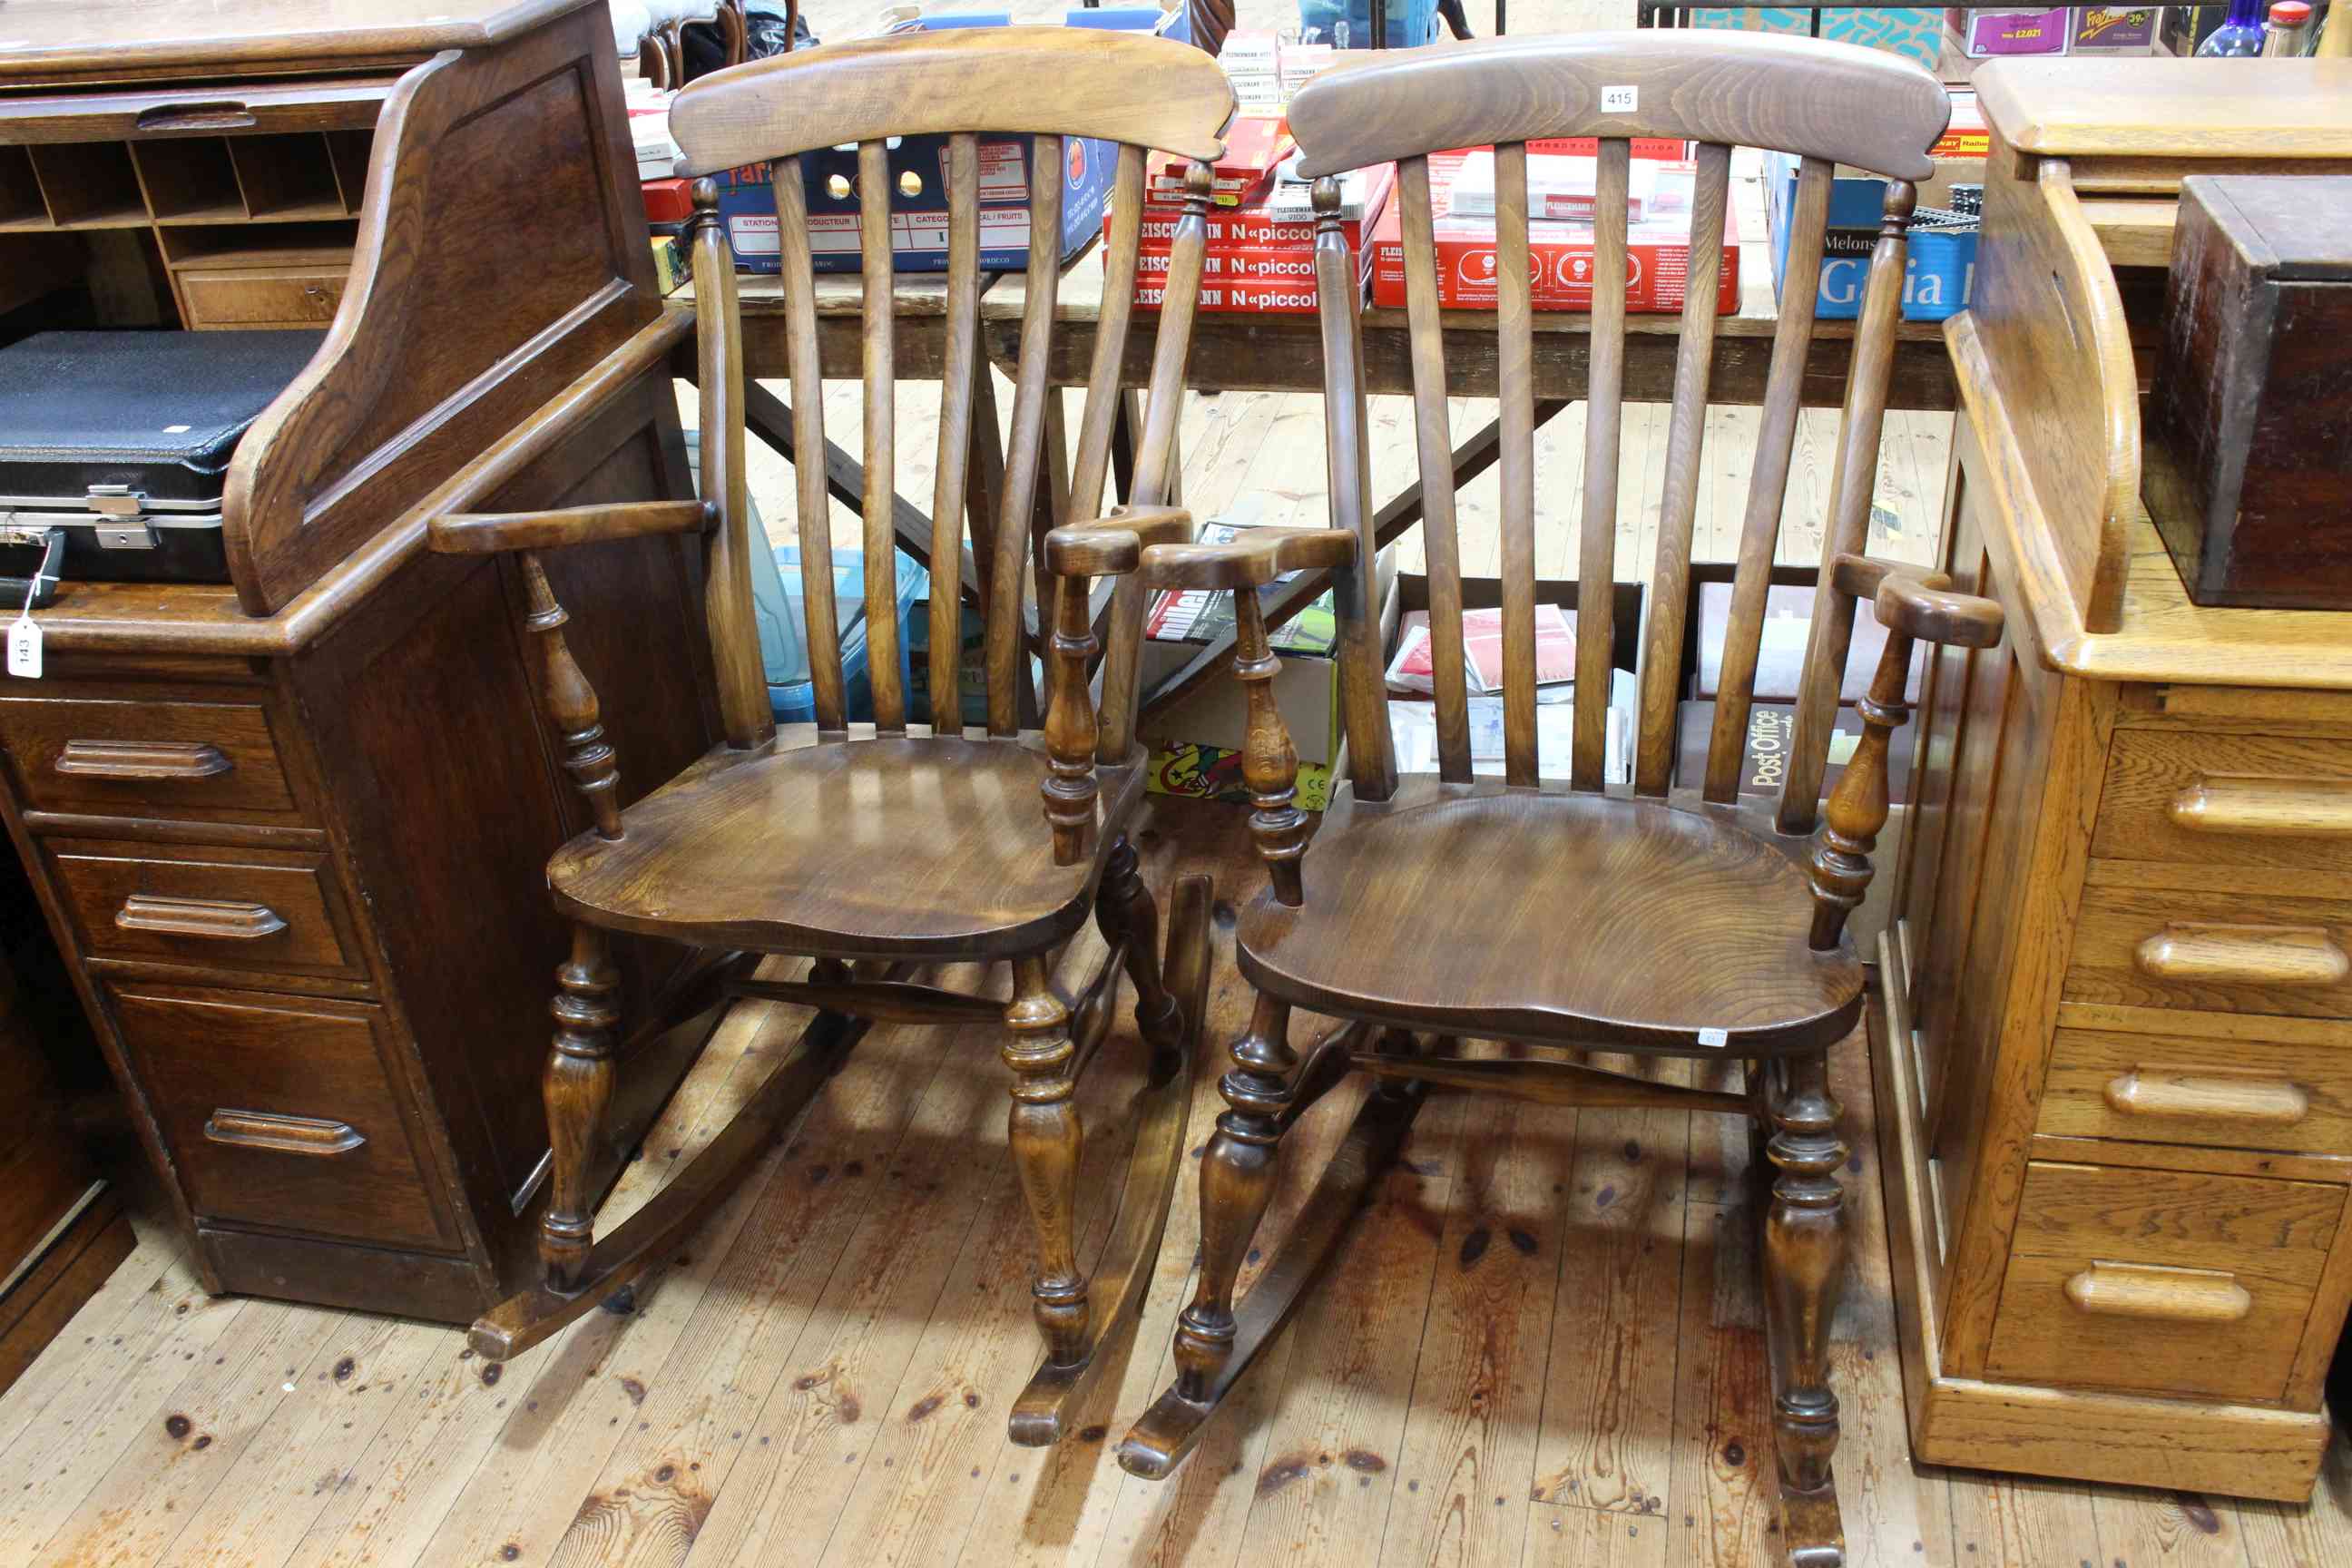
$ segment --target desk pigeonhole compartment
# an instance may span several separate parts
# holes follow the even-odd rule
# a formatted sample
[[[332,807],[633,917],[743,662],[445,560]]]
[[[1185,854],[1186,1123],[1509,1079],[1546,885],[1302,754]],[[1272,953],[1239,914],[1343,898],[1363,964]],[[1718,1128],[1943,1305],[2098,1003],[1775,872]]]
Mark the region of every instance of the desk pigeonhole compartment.
[[[50,567],[68,581],[228,582],[221,528],[222,495],[231,458],[242,434],[310,362],[324,334],[309,330],[192,333],[170,331],[68,331],[37,333],[0,352],[0,601],[18,607],[53,531],[63,536],[62,564]]]

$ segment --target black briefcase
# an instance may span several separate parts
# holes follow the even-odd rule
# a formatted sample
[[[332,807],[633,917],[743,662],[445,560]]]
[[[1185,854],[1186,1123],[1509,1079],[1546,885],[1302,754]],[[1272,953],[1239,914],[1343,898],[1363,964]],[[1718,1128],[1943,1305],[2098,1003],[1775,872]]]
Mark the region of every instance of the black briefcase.
[[[313,331],[67,331],[38,333],[0,350],[0,613],[20,608],[35,574],[74,581],[224,583],[229,581],[221,531],[222,495],[230,458],[244,431],[310,361],[325,334]],[[54,585],[45,579],[36,604],[47,603]]]

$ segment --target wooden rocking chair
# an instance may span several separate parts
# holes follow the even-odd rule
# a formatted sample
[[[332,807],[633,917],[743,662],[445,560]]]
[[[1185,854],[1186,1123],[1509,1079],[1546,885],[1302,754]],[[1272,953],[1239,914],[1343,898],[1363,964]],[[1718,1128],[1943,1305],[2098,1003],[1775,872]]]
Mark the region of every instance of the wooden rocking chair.
[[[1370,595],[1372,516],[1355,286],[1328,177],[1316,190],[1333,526],[1273,537],[1247,560],[1172,544],[1132,552],[1147,579],[1261,584],[1281,571],[1344,560],[1337,598],[1350,775],[1312,840],[1292,797],[1297,762],[1268,689],[1276,668],[1255,595],[1240,593],[1236,674],[1248,689],[1252,828],[1271,883],[1240,915],[1238,963],[1258,997],[1221,1087],[1227,1104],[1202,1170],[1202,1265],[1173,1342],[1177,1379],[1128,1434],[1119,1460],[1143,1477],[1168,1475],[1317,1277],[1433,1088],[1489,1089],[1560,1104],[1686,1108],[1751,1115],[1768,1134],[1764,1268],[1785,1538],[1806,1565],[1843,1560],[1832,1465],[1839,1410],[1827,1379],[1828,1334],[1845,1254],[1838,1171],[1846,1159],[1825,1054],[1859,1019],[1865,975],[1844,923],[1872,876],[1870,851],[1887,814],[1887,753],[1916,639],[1989,647],[2001,626],[1996,605],[1944,592],[1941,579],[1863,558],[1914,195],[1948,113],[1943,89],[1918,68],[1864,49],[1735,35],[1643,32],[1489,41],[1368,57],[1332,68],[1297,96],[1289,122],[1313,175],[1399,159],[1419,462],[1426,512],[1439,773],[1397,776]],[[1739,552],[1722,688],[1702,789],[1668,788],[1732,145],[1801,154],[1790,253]],[[1537,747],[1529,137],[1600,137],[1572,746],[1565,781],[1540,782]],[[1777,812],[1742,806],[1736,795],[1768,584],[1804,379],[1832,168],[1842,162],[1891,176],[1853,351],[1794,744]],[[1639,643],[1639,721],[1630,790],[1605,785],[1631,136],[1696,141],[1693,236],[1654,569]],[[1501,779],[1473,777],[1446,399],[1479,355],[1471,327],[1438,309],[1428,153],[1496,144],[1506,764]],[[1305,1108],[1353,1069],[1381,1079],[1284,1246],[1237,1304],[1235,1279],[1271,1194],[1278,1142]],[[1862,713],[1865,733],[1811,836],[1856,602],[1864,597],[1890,633]],[[1745,1096],[1601,1072],[1580,1048],[1744,1061]],[[1055,532],[1052,558],[1101,569],[1114,525]],[[1300,1059],[1286,1038],[1294,1006],[1343,1019]],[[1460,1054],[1464,1036],[1524,1047],[1508,1059]]]
[[[793,407],[799,521],[815,731],[780,732],[772,717],[753,617],[745,449],[746,389],[733,263],[710,180],[698,181],[690,228],[698,342],[700,471],[708,499],[436,519],[431,547],[451,552],[516,552],[551,721],[594,823],[550,860],[549,886],[575,938],[558,975],[545,1087],[554,1165],[540,1243],[546,1278],[476,1323],[472,1343],[493,1359],[516,1354],[636,1279],[701,1217],[810,1098],[869,1021],[1004,1022],[1011,1079],[1010,1148],[1038,1236],[1034,1309],[1047,1356],[1010,1417],[1016,1442],[1052,1443],[1095,1367],[1097,1347],[1139,1310],[1173,1189],[1207,977],[1209,886],[1200,876],[1177,884],[1163,971],[1156,910],[1124,829],[1143,791],[1142,752],[1134,739],[1143,588],[1129,581],[1114,593],[1099,721],[1089,700],[1087,584],[1063,591],[1045,736],[1018,729],[1034,506],[1056,486],[1058,393],[1047,380],[1068,136],[1118,142],[1110,278],[1069,491],[1075,516],[1098,511],[1108,471],[1149,146],[1200,160],[1218,155],[1234,96],[1213,60],[1158,38],[1051,26],[905,35],[759,60],[698,80],[676,100],[671,126],[691,172],[769,164],[781,238]],[[933,713],[961,713],[959,574],[969,452],[996,440],[980,342],[979,131],[1033,136],[1028,222],[1043,264],[1030,274],[1000,516],[974,521],[986,576],[986,729],[908,727],[893,578],[894,338],[888,137],[945,134],[949,242],[928,668]],[[753,977],[737,962],[730,992],[818,1009],[793,1055],[697,1160],[625,1224],[596,1236],[585,1174],[616,1075],[612,931],[815,961],[805,982]],[[702,533],[709,637],[725,742],[681,774],[626,805],[589,682],[568,651],[540,552],[659,531]],[[865,591],[875,725],[849,731],[833,591],[818,329],[801,153],[856,141],[864,284]],[[1122,971],[1151,1061],[1122,1205],[1091,1289],[1076,1258],[1076,1081],[1109,1033]],[[1176,239],[1131,489],[1139,506],[1165,497],[1204,241],[1209,173],[1197,163]],[[911,982],[916,964],[1009,962],[1011,1005]],[[1092,974],[1054,973],[1091,908],[1110,952]]]

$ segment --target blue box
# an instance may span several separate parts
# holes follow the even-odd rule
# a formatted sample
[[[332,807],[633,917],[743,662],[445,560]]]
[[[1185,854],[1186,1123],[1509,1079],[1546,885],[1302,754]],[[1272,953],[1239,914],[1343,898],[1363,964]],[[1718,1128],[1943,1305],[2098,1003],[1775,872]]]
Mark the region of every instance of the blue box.
[[[943,272],[949,266],[945,135],[893,139],[888,148],[895,272]],[[1024,134],[980,139],[979,266],[983,270],[1027,270],[1030,264],[1028,195],[1034,140]],[[801,156],[814,271],[856,273],[861,270],[856,149],[853,146],[808,152]],[[740,272],[774,274],[782,269],[769,166],[748,165],[719,174],[719,204]],[[1052,262],[1065,263],[1099,234],[1115,173],[1117,147],[1105,140],[1073,138],[1066,142],[1061,232]],[[920,17],[898,32],[1005,25],[1004,12]],[[1115,27],[1123,20],[1141,31],[1159,11],[1074,11],[1072,25]],[[1172,15],[1187,26],[1189,14],[1181,9]]]
[[[1858,314],[1881,219],[1886,182],[1874,176],[1839,176],[1832,180],[1815,319],[1853,321]],[[1979,234],[1976,226],[1922,227],[1915,225],[1909,234],[1901,316],[1909,321],[1941,321],[1967,308],[1976,259]],[[1765,157],[1765,181],[1774,288],[1779,296],[1789,254],[1788,214],[1794,200],[1801,160],[1788,154],[1771,153]]]

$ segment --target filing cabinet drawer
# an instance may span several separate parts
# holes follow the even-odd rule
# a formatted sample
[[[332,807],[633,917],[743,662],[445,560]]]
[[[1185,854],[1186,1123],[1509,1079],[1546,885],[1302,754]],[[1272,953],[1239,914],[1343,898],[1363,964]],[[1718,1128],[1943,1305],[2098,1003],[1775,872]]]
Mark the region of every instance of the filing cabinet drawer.
[[[270,714],[262,700],[214,702],[114,700],[66,697],[0,697],[0,745],[5,745],[27,810],[134,815],[297,816],[297,805],[274,736]]]
[[[2346,1189],[2315,1184],[2210,1174],[2032,1162],[2029,1169],[1987,1363],[1989,1375],[2008,1381],[2261,1401],[2283,1398],[2346,1197]]]
[[[2339,1018],[2352,1016],[2352,900],[2330,898],[2257,897],[2237,892],[2095,885],[2085,889],[2064,995],[2068,1001],[2256,1015]]]
[[[2100,1028],[2057,1028],[2037,1124],[2040,1133],[2187,1145],[2334,1154],[2352,1150],[2352,1028],[2280,1018],[2267,1026],[2278,1038],[2251,1039],[2187,1033],[2202,1020],[2200,1016],[2180,1015],[2181,1033],[2138,1033]]]
[[[386,1058],[390,1033],[379,1008],[370,1005],[128,982],[110,988],[110,1000],[133,1071],[152,1107],[184,1190],[197,1217],[274,1229],[454,1250],[458,1241],[419,1158]]]
[[[2240,735],[2126,728],[2115,732],[2091,853],[2096,858],[2300,871],[2352,871],[2352,741],[2276,735]],[[2283,890],[2292,890],[2291,879],[2281,879]]]
[[[49,846],[56,882],[80,931],[83,951],[97,957],[215,964],[269,973],[359,977],[362,973],[345,910],[326,856],[307,853],[59,839]]]

